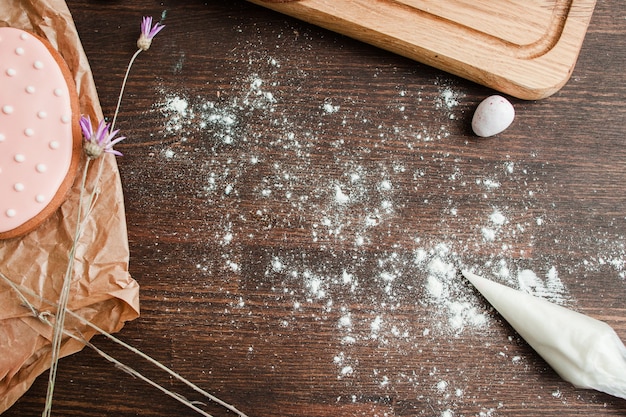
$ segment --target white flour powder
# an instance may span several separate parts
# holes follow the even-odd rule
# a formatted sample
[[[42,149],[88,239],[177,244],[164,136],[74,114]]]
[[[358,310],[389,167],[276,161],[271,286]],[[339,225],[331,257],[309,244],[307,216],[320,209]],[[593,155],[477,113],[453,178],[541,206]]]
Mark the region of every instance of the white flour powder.
[[[534,252],[534,261],[511,262],[533,249],[534,236],[548,230],[550,213],[535,200],[542,187],[542,177],[528,168],[533,157],[485,165],[480,178],[468,176],[464,155],[432,155],[427,151],[429,142],[451,140],[448,124],[453,122],[465,94],[441,80],[434,81],[440,94],[429,102],[422,92],[400,87],[396,102],[381,109],[379,101],[369,102],[367,96],[347,99],[314,97],[317,102],[304,114],[281,107],[281,83],[285,70],[279,58],[269,57],[257,66],[245,56],[241,64],[252,68],[230,91],[220,91],[220,98],[199,96],[191,92],[161,89],[162,98],[154,107],[163,117],[164,146],[152,153],[164,163],[191,158],[190,174],[203,178],[204,187],[194,193],[208,204],[237,204],[243,181],[255,194],[244,197],[255,210],[208,221],[202,232],[220,242],[222,253],[211,254],[235,275],[243,270],[237,222],[255,222],[254,236],[263,236],[274,228],[298,227],[298,233],[311,241],[312,250],[267,249],[266,263],[260,265],[275,297],[294,307],[280,326],[298,326],[297,318],[305,312],[315,321],[333,322],[340,351],[325,359],[336,367],[338,380],[371,379],[383,389],[393,389],[394,384],[432,387],[432,402],[441,417],[455,416],[454,405],[463,401],[469,382],[427,363],[422,370],[391,373],[385,362],[395,355],[419,355],[422,351],[462,336],[466,332],[488,332],[494,313],[459,274],[461,268],[472,267],[508,285],[561,304],[574,303],[559,276],[558,259],[543,258]],[[378,248],[377,236],[403,227],[397,223],[407,192],[420,197],[426,209],[433,199],[447,201],[436,231],[408,237],[410,245]],[[371,133],[371,147],[375,148],[399,139],[423,161],[419,168],[391,156],[365,168],[363,161],[371,150],[348,146],[351,127],[357,124]],[[624,279],[624,247],[606,244],[581,262],[581,269],[609,267]],[[366,104],[378,111],[406,114],[403,125],[371,126]],[[381,367],[374,369],[363,366],[356,349],[362,343],[381,348]],[[318,142],[329,129],[336,131],[335,154],[322,162],[316,153]],[[477,195],[476,203],[505,200],[510,195],[524,194],[527,198],[502,208],[483,203],[471,208],[464,200],[467,193]],[[412,122],[425,112],[446,121],[434,132]],[[204,151],[203,157],[176,148],[190,137],[200,138]],[[409,317],[401,313],[415,304],[429,306],[430,317]],[[264,161],[257,147],[272,148],[286,156]],[[492,416],[502,404],[486,408],[478,406],[475,415]],[[456,233],[461,223],[470,225],[476,232],[471,236]],[[238,157],[223,157],[223,147],[236,147]],[[268,202],[279,200],[285,211],[271,212]],[[437,173],[438,189],[429,188],[431,173]],[[196,260],[199,272],[209,270],[202,259]],[[524,361],[516,355],[508,362],[515,367]],[[242,298],[232,308],[250,308]],[[333,182],[327,179],[328,170],[334,171]],[[354,305],[362,306],[358,315],[352,311]],[[399,346],[413,346],[410,353]],[[172,178],[184,187],[184,179]],[[479,255],[484,247],[490,255]],[[367,247],[368,255],[360,255]]]

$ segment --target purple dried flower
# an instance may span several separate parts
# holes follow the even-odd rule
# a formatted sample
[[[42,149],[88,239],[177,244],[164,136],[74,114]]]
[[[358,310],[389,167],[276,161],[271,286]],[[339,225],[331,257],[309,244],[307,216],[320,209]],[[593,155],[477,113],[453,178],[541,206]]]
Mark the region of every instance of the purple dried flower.
[[[144,51],[148,50],[151,44],[152,40],[165,26],[157,22],[152,26],[153,17],[143,17],[141,25],[141,33],[137,43],[138,48]]]
[[[115,137],[119,131],[119,129],[109,133],[110,126],[103,119],[94,133],[92,125],[89,116],[81,116],[79,123],[85,140],[84,149],[87,156],[91,159],[96,159],[101,156],[103,152],[110,153],[117,156],[122,156],[122,153],[114,149],[112,147],[126,138],[122,136],[115,139]]]

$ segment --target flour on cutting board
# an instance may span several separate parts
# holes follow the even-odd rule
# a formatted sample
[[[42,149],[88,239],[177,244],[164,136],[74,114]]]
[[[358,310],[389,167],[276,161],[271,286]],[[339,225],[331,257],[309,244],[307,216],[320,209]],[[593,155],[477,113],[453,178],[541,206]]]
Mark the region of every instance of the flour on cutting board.
[[[384,364],[396,355],[416,355],[443,342],[462,338],[468,331],[489,335],[495,315],[458,274],[463,267],[474,267],[508,285],[563,305],[575,303],[559,276],[558,260],[534,255],[535,262],[512,262],[533,250],[534,235],[543,233],[550,221],[550,212],[537,206],[536,197],[541,190],[541,178],[530,168],[536,156],[530,153],[527,158],[486,164],[481,177],[469,177],[463,155],[429,155],[428,143],[452,139],[448,125],[458,118],[464,94],[445,80],[434,80],[438,93],[432,100],[426,100],[422,91],[399,86],[397,100],[381,111],[401,113],[407,122],[401,125],[373,125],[362,105],[368,97],[316,97],[317,102],[308,107],[307,120],[281,106],[281,59],[270,57],[227,91],[221,91],[219,97],[162,87],[154,110],[163,116],[163,133],[167,144],[153,154],[165,163],[201,157],[178,145],[193,136],[205,140],[203,159],[192,165],[193,175],[204,178],[203,188],[191,191],[208,204],[232,204],[235,208],[244,184],[254,194],[245,196],[255,209],[207,222],[205,233],[221,244],[223,266],[236,274],[242,273],[244,258],[237,243],[255,236],[242,236],[235,225],[239,222],[256,222],[260,237],[278,228],[295,228],[311,242],[311,251],[267,248],[260,268],[272,294],[293,308],[280,323],[283,328],[298,327],[298,318],[307,313],[314,321],[333,322],[338,350],[326,360],[335,367],[337,380],[355,381],[367,379],[383,389],[393,390],[393,385],[429,386],[430,401],[442,417],[455,416],[454,405],[464,401],[471,377],[457,376],[459,369],[442,369],[439,364],[425,364],[421,370],[392,371]],[[378,248],[378,236],[403,228],[398,222],[406,192],[413,193],[427,210],[432,200],[445,200],[437,233],[425,232],[406,237],[409,244]],[[390,157],[366,168],[362,162],[368,151],[347,145],[353,125],[365,126],[378,145],[396,146],[398,140],[424,162],[417,167],[413,162]],[[624,247],[608,244],[598,246],[598,252],[581,261],[580,267],[587,270],[608,266],[624,279]],[[329,128],[337,131],[333,155],[316,156],[316,143]],[[381,349],[380,367],[364,366],[368,358],[358,357],[358,345],[375,345]],[[512,188],[526,199],[501,207],[487,204],[493,196],[505,197]],[[443,121],[438,129],[430,130],[412,120],[420,117],[421,108]],[[431,316],[420,318],[407,315],[403,312],[416,305],[427,306]],[[431,163],[436,167],[441,187],[434,191],[428,187]],[[264,160],[255,150],[260,146],[276,149],[276,160]],[[509,357],[504,346],[501,355],[509,366],[524,367],[522,356]],[[464,200],[465,193],[474,193],[485,203],[471,210]],[[491,407],[478,407],[476,415],[491,416],[504,406],[499,402]],[[456,234],[460,224],[469,223],[475,229],[473,235]],[[270,202],[279,200],[284,211],[273,213]],[[230,148],[237,149],[236,156],[222,156]],[[232,308],[247,308],[245,300],[240,300]],[[334,170],[333,180],[328,180],[327,170]],[[488,248],[489,255],[480,255],[480,248]],[[357,401],[356,396],[337,401]],[[198,271],[203,270],[202,260],[198,260]]]

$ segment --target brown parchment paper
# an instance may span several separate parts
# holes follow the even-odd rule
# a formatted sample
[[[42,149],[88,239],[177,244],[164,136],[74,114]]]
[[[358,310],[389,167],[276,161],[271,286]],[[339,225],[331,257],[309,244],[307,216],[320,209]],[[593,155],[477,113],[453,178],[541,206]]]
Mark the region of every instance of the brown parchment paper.
[[[70,298],[68,308],[110,333],[119,331],[126,322],[139,316],[139,286],[128,273],[129,252],[122,191],[116,159],[107,153],[103,162],[101,176],[98,181],[99,160],[91,164],[87,182],[88,187],[98,186],[100,191],[77,246]],[[0,241],[0,272],[14,282],[35,292],[40,297],[56,302],[59,296],[75,229],[79,195],[79,175],[67,199],[60,209],[34,231],[19,238]],[[50,327],[42,323],[25,308],[16,294],[6,283],[0,280],[0,413],[10,407],[31,385],[37,376],[49,369],[52,332]],[[31,31],[46,39],[61,53],[73,74],[79,95],[81,114],[90,115],[92,120],[101,120],[103,116],[89,65],[69,10],[64,0],[1,0],[0,5],[0,26],[10,26]],[[92,329],[67,316],[65,324],[68,330],[77,331],[88,340],[95,334]],[[65,337],[62,344],[61,355],[66,356],[81,350],[85,345]],[[34,297],[28,298],[41,311],[55,313],[56,308]],[[78,172],[82,172],[85,162],[83,157]]]

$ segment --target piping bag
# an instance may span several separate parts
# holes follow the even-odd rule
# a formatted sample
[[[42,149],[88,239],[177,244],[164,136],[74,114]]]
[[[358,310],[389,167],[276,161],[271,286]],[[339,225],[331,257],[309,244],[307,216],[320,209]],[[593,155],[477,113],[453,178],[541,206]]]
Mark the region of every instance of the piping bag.
[[[606,323],[526,293],[508,287],[476,275],[468,271],[461,272],[473,285],[543,359],[565,380],[579,388],[594,389],[626,400],[626,348],[614,330]]]

